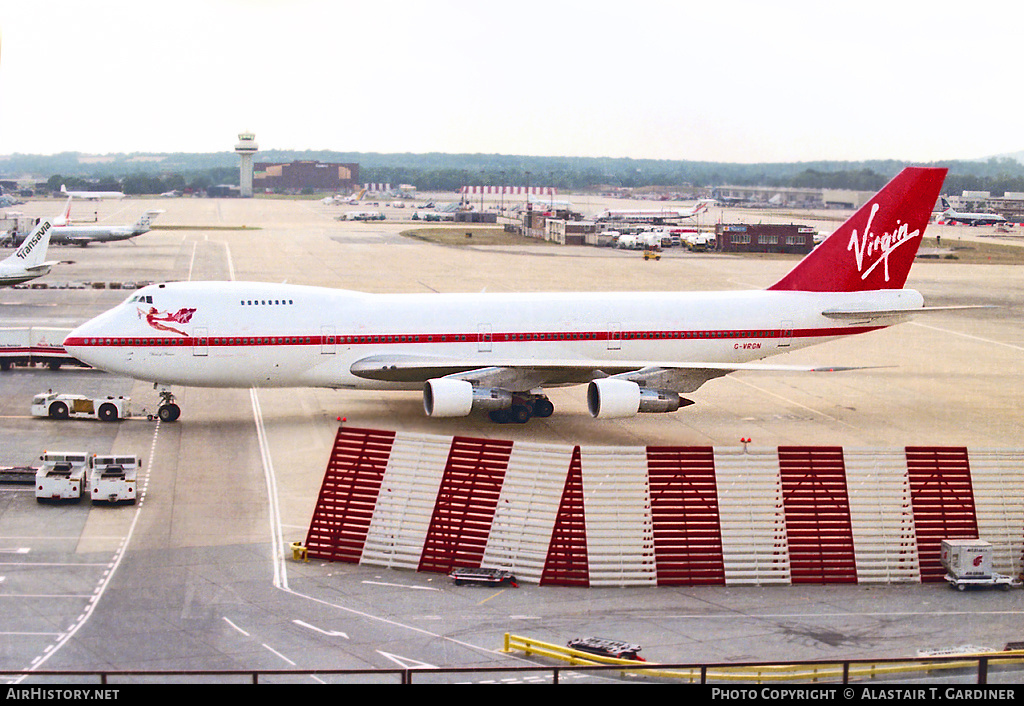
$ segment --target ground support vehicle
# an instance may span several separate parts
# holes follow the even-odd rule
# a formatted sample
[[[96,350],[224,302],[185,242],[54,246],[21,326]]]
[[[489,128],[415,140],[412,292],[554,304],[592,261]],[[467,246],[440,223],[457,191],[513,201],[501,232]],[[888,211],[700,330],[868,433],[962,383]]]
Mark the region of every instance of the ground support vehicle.
[[[35,476],[35,493],[38,503],[50,500],[63,500],[78,502],[81,498],[88,482],[87,472],[88,468],[88,452],[44,452],[40,458],[42,462]]]
[[[112,504],[122,503],[135,504],[137,497],[137,474],[141,464],[139,457],[134,455],[111,454],[109,455],[94,455],[89,460],[88,476],[90,497],[94,504],[104,502]]]
[[[44,365],[53,370],[59,369],[62,365],[87,366],[66,352],[62,344],[71,329],[64,329],[33,327],[2,327],[0,331],[0,370],[6,371],[15,366],[27,366]]]
[[[642,649],[640,645],[621,641],[592,637],[570,639],[566,647],[579,651],[606,657],[629,660],[644,661],[638,654]]]
[[[1021,585],[1020,581],[1012,577],[995,572],[992,568],[992,545],[986,540],[970,539],[949,539],[941,541],[940,550],[940,561],[947,572],[944,578],[953,587],[961,591],[974,587],[981,588],[998,587],[1004,590]]]
[[[99,419],[103,421],[116,421],[131,417],[130,398],[121,396],[109,396],[101,398],[91,398],[83,395],[47,392],[34,396],[31,408],[31,415],[39,417],[48,417],[54,419]]]
[[[713,234],[707,233],[694,232],[687,233],[683,241],[687,249],[693,252],[704,252],[713,249],[715,245],[715,239]]]
[[[504,570],[497,569],[475,568],[458,568],[451,571],[449,575],[456,585],[462,585],[468,583],[495,585],[507,584],[516,587],[518,586],[516,578],[512,573]]]
[[[1013,587],[1018,587],[1022,585],[1020,581],[1010,576],[996,573],[990,575],[985,577],[956,577],[947,573],[944,578],[953,587],[960,591],[964,591],[968,588],[1000,588],[1003,590],[1008,590]]]

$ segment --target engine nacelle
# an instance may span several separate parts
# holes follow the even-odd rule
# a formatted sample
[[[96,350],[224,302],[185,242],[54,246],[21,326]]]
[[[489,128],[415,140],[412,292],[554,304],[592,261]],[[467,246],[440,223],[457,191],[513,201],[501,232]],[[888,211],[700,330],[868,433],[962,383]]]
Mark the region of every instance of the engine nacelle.
[[[512,392],[499,388],[476,388],[468,381],[449,378],[430,379],[425,383],[423,395],[424,410],[427,415],[433,417],[450,417],[467,416],[473,411],[492,411],[512,407]]]
[[[589,382],[587,397],[589,411],[594,418],[622,418],[634,416],[639,413],[658,413],[673,412],[692,403],[673,391],[644,388],[627,380],[609,378]]]

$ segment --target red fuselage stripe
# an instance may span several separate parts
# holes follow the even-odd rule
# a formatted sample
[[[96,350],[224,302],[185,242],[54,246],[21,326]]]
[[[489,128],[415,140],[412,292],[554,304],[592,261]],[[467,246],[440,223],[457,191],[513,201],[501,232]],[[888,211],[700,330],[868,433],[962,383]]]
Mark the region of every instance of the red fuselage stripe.
[[[706,330],[696,331],[564,332],[482,333],[339,335],[282,336],[212,336],[67,338],[64,346],[95,347],[126,347],[205,346],[215,347],[268,346],[376,345],[385,344],[400,345],[404,344],[538,342],[632,340],[762,340],[824,338],[860,334],[884,328],[880,326],[861,326],[811,329],[775,330]]]

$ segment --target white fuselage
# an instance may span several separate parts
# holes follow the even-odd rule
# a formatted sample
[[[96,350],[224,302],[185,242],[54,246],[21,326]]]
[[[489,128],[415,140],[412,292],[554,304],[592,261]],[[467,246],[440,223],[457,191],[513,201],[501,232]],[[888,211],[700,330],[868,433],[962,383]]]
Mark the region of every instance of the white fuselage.
[[[381,380],[353,374],[352,365],[371,356],[436,358],[441,362],[459,361],[465,368],[566,365],[625,367],[697,362],[745,363],[839,337],[879,329],[880,325],[828,319],[822,312],[834,308],[895,308],[912,310],[922,305],[921,295],[912,290],[830,293],[773,291],[640,293],[636,292],[528,294],[373,294],[285,284],[221,282],[155,284],[139,290],[121,305],[78,327],[64,343],[68,351],[83,361],[108,371],[163,384],[209,387],[316,387],[386,389],[420,389],[423,380]]]
[[[49,266],[32,270],[11,266],[7,267],[0,265],[0,287],[12,286],[26,282],[48,274],[51,269]]]
[[[134,225],[130,226],[55,226],[52,233],[51,242],[62,244],[79,244],[83,242],[110,242],[126,240],[147,232],[151,229],[145,226]]]

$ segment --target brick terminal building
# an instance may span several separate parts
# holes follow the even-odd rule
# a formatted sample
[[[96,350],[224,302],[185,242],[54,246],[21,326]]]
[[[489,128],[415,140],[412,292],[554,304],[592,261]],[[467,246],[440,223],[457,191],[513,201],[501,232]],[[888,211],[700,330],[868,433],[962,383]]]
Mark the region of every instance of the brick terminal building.
[[[716,250],[722,252],[757,252],[803,254],[810,252],[814,246],[815,229],[810,226],[791,224],[716,224],[715,230],[716,238]]]
[[[359,164],[329,163],[302,160],[289,163],[256,163],[253,184],[255,190],[290,191],[300,191],[307,188],[316,191],[338,192],[350,191],[357,185],[359,177]]]

